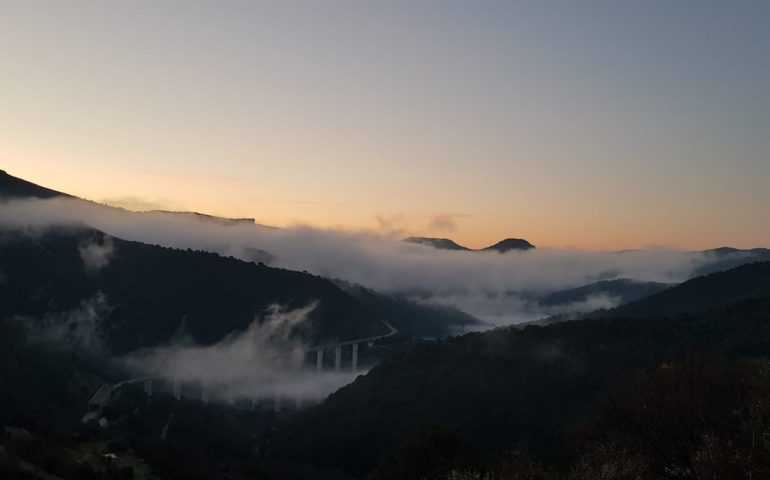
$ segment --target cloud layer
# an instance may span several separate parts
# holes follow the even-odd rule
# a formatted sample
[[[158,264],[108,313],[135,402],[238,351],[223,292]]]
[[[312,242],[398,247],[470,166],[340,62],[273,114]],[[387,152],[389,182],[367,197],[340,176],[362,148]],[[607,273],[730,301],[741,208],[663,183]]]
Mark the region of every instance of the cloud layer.
[[[111,308],[105,294],[97,293],[93,297],[83,300],[78,308],[58,314],[50,315],[38,320],[28,319],[23,323],[28,329],[32,339],[54,344],[69,349],[80,350],[95,354],[108,354],[102,325],[102,321]]]
[[[109,264],[114,252],[113,242],[111,237],[103,237],[101,240],[93,238],[87,241],[82,242],[79,246],[79,252],[85,268],[89,271],[97,271]]]
[[[573,287],[604,279],[626,277],[644,281],[675,283],[689,278],[697,267],[709,261],[703,253],[663,250],[630,251],[621,253],[544,249],[508,253],[443,251],[420,245],[401,242],[398,237],[364,232],[324,230],[301,226],[283,229],[275,229],[243,222],[223,222],[204,217],[159,212],[136,213],[71,199],[13,201],[0,205],[0,225],[16,228],[34,229],[52,225],[88,224],[116,237],[171,247],[201,249],[252,261],[256,260],[254,251],[270,252],[272,265],[295,270],[303,270],[330,278],[338,278],[384,292],[407,293],[428,302],[452,305],[496,324],[518,323],[554,312],[532,311],[533,304],[525,300],[535,294]],[[109,257],[103,247],[87,247],[84,262],[96,267]],[[601,306],[612,307],[612,299],[602,299]]]
[[[212,399],[224,400],[289,398],[295,400],[320,400],[330,393],[353,380],[359,372],[316,372],[315,368],[306,366],[304,360],[309,347],[298,340],[298,332],[307,326],[307,316],[316,306],[311,305],[304,308],[290,311],[275,307],[264,321],[254,321],[244,332],[235,332],[214,345],[201,346],[182,343],[136,352],[123,359],[123,363],[137,374],[163,378],[170,382],[178,382],[202,386]]]

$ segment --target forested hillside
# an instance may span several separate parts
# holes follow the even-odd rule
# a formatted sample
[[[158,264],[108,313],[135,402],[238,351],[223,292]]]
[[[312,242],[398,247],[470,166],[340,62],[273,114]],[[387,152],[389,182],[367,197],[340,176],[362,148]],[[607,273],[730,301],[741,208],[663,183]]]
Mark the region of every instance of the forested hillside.
[[[91,306],[96,298],[98,309],[99,324],[112,353],[119,355],[138,348],[158,345],[168,341],[177,333],[189,334],[197,343],[208,344],[217,341],[233,331],[245,329],[255,318],[261,317],[272,304],[296,309],[317,302],[318,306],[310,315],[309,341],[313,343],[373,336],[388,332],[379,315],[363,306],[327,280],[309,274],[272,268],[200,251],[185,251],[120,240],[88,228],[52,228],[42,232],[0,231],[0,269],[5,287],[0,291],[0,316],[8,318],[23,316],[33,322],[59,318]],[[104,265],[87,266],[84,262],[84,248],[102,252]]]
[[[714,273],[704,276],[695,278],[674,287],[619,307],[610,311],[607,315],[614,318],[665,316],[674,316],[682,314],[700,312],[748,299],[770,297],[770,262],[760,262],[743,265],[728,271]]]
[[[568,427],[578,419],[593,413],[598,398],[609,389],[622,385],[637,372],[669,361],[695,356],[718,359],[766,357],[770,352],[770,298],[742,302],[697,316],[643,319],[592,319],[517,330],[508,328],[480,334],[471,334],[424,346],[387,361],[329,397],[324,404],[286,420],[269,444],[270,451],[281,457],[321,465],[340,465],[350,472],[363,475],[413,433],[426,425],[439,424],[459,431],[483,451],[493,454],[518,446],[556,464],[568,461]]]

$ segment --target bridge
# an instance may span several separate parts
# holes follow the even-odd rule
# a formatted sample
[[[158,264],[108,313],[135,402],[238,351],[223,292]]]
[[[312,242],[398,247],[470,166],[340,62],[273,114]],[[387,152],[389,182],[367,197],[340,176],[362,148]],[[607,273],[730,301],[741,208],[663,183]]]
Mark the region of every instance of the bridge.
[[[398,330],[393,327],[388,321],[382,320],[389,330],[386,334],[353,340],[310,347],[307,352],[315,354],[316,360],[315,365],[318,372],[323,371],[324,359],[324,352],[329,351],[334,351],[334,371],[341,372],[343,347],[351,346],[351,371],[357,371],[358,365],[358,353],[360,344],[368,344],[370,347],[376,341],[390,337],[398,333]]]
[[[103,408],[117,391],[126,385],[141,384],[146,395],[151,396],[158,391],[168,392],[179,401],[183,396],[183,389],[196,395],[185,394],[185,398],[192,399],[196,397],[204,404],[208,404],[212,399],[212,393],[209,387],[201,383],[183,382],[177,379],[170,380],[160,376],[147,376],[127,380],[113,384],[102,384],[88,402],[89,411],[83,418],[84,423],[98,418]],[[359,346],[363,344],[371,346],[376,342],[396,335],[399,331],[386,321],[382,321],[388,329],[386,334],[345,341],[313,346],[298,354],[297,363],[297,371],[303,371],[308,363],[308,359],[314,360],[315,372],[319,374],[325,371],[325,352],[333,352],[333,372],[341,372],[343,368],[343,350],[350,346],[350,372],[357,372],[359,368]],[[286,399],[277,394],[270,399],[266,398],[251,398],[251,407],[266,403],[270,404],[275,412],[280,412]],[[237,400],[226,391],[220,392],[217,398],[231,404]],[[304,405],[301,398],[294,398],[294,406],[299,409]]]

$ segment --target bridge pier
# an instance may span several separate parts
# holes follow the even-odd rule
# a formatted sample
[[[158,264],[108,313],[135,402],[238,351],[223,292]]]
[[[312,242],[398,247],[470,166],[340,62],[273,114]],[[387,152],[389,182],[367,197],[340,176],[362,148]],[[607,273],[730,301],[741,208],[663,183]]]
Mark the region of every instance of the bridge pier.
[[[298,350],[294,352],[295,360],[294,358],[295,364],[295,366],[296,370],[300,371],[304,370],[305,362],[305,356],[306,352],[303,350]]]
[[[207,387],[203,384],[201,384],[201,402],[205,405],[209,404],[209,392]]]
[[[176,378],[173,382],[173,395],[176,400],[180,400],[181,398],[181,382],[177,379]]]
[[[335,349],[335,361],[334,368],[335,372],[339,372],[341,368],[342,353],[342,346],[338,345]]]
[[[323,349],[320,349],[316,351],[316,370],[317,372],[321,372],[323,367]]]
[[[358,351],[359,347],[358,343],[354,343],[352,346],[352,360],[351,369],[353,372],[357,371],[358,365]]]
[[[226,384],[222,389],[220,394],[218,396],[219,401],[223,401],[228,404],[232,405],[235,403],[235,399],[230,389]]]
[[[144,381],[144,391],[147,396],[150,397],[152,396],[152,379],[148,379]]]

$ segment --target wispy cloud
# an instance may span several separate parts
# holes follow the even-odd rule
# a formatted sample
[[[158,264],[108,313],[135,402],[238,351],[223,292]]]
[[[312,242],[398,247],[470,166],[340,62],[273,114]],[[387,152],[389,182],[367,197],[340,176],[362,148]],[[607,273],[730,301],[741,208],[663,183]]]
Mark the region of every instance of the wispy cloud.
[[[130,210],[137,211],[166,210],[174,210],[180,208],[170,201],[149,199],[135,196],[122,196],[120,197],[113,197],[101,199],[101,203],[108,205],[123,208]]]
[[[111,309],[107,298],[103,293],[99,292],[92,297],[86,299],[75,309],[58,314],[48,315],[41,319],[22,322],[29,330],[34,340],[49,342],[61,346],[97,354],[108,354],[107,350],[102,322]]]
[[[354,379],[357,372],[318,372],[313,368],[303,368],[304,353],[310,348],[301,341],[298,332],[307,327],[308,315],[316,306],[310,305],[301,309],[285,310],[275,305],[264,320],[256,319],[245,331],[233,333],[214,345],[200,346],[182,343],[136,352],[123,359],[122,363],[139,374],[162,377],[167,380],[201,385],[215,398],[240,399],[270,398],[276,396],[297,399],[320,399]]]
[[[107,235],[100,239],[94,238],[89,239],[83,242],[79,246],[79,254],[87,271],[97,271],[103,268],[109,263],[113,256],[114,252],[114,247],[112,238]]]
[[[433,216],[427,227],[428,231],[445,232],[449,232],[458,230],[458,220],[463,218],[471,216],[467,214],[441,214]]]

